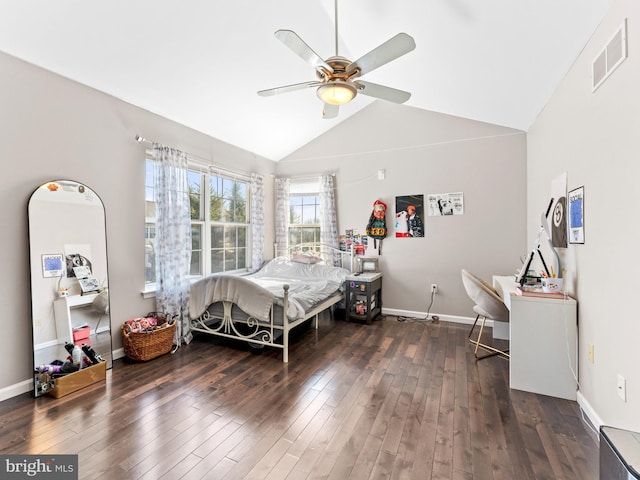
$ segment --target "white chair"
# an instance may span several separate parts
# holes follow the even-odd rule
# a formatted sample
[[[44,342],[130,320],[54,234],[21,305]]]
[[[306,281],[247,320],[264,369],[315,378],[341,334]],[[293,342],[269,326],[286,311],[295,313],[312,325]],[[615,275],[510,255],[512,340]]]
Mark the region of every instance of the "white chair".
[[[463,269],[462,272],[462,279],[465,290],[471,299],[475,304],[473,309],[477,316],[468,336],[470,343],[475,345],[474,354],[477,360],[497,355],[507,359],[509,358],[509,349],[501,350],[493,346],[481,342],[486,320],[489,319],[495,322],[509,322],[509,312],[494,288],[480,278]],[[481,326],[477,338],[472,338],[473,332],[480,318],[482,318]],[[478,352],[479,347],[490,353],[479,358]]]
[[[100,314],[98,321],[95,328],[95,332],[97,335],[99,325],[103,317],[109,315],[109,302],[108,289],[105,289],[94,298],[91,305],[94,311]]]

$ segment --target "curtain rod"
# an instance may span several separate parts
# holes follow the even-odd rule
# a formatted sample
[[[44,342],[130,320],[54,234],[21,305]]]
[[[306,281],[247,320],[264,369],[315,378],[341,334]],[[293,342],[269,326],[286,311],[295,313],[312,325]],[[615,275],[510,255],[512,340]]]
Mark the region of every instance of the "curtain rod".
[[[232,170],[214,163],[213,159],[209,159],[196,155],[187,152],[183,152],[191,162],[196,163],[198,166],[205,167],[211,170],[218,171],[231,175],[246,177],[250,177],[252,172],[244,172]],[[147,148],[151,148],[157,142],[153,142],[140,135],[136,135],[135,139],[137,143],[144,144]]]
[[[187,152],[182,152],[191,159],[195,160],[199,163],[203,163],[203,165],[211,167],[213,164],[213,160],[198,156]],[[150,149],[153,145],[158,142],[153,142],[139,135],[135,135],[135,140],[139,143],[143,144]]]
[[[307,180],[316,180],[323,175],[330,175],[333,177],[337,176],[335,172],[323,172],[316,174],[309,174],[297,176],[298,175],[293,175],[289,176],[285,175],[281,176],[276,174],[276,178],[286,178],[290,180],[298,180],[302,181]]]

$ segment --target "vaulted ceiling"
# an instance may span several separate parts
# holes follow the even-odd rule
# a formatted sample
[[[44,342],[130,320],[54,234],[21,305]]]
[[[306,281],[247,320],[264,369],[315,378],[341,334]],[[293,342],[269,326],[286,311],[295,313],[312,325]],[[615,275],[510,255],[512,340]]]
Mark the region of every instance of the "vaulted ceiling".
[[[376,100],[361,94],[341,108],[337,119],[322,119],[322,103],[311,88],[264,98],[257,95],[258,90],[315,80],[314,70],[273,35],[277,29],[293,29],[322,59],[335,55],[334,0],[285,0],[220,2],[212,0],[19,0],[0,0],[0,50],[261,156],[278,161]],[[406,105],[523,130],[531,125],[614,0],[340,0],[338,6],[338,54],[354,61],[401,31],[414,37],[417,49],[363,77],[368,81],[408,91],[412,94]]]

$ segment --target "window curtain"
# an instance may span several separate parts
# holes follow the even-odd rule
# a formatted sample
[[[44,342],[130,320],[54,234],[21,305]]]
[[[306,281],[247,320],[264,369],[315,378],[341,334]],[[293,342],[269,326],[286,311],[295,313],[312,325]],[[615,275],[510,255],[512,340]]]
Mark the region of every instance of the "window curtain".
[[[275,231],[276,255],[278,255],[288,247],[288,229],[290,217],[289,197],[290,181],[288,178],[276,178],[275,185],[276,190],[275,221]]]
[[[261,268],[264,258],[264,177],[252,173],[250,186],[251,204],[251,211],[250,216],[252,236],[252,271],[254,272]]]
[[[188,343],[192,340],[189,324],[188,307],[191,242],[190,203],[187,175],[187,158],[186,153],[154,143],[153,150],[155,187],[156,221],[156,310],[176,315],[175,344]]]
[[[337,222],[334,175],[330,174],[323,174],[320,178],[320,237],[321,243],[331,246],[335,248],[339,248],[339,240]],[[334,264],[338,265],[339,262],[337,256],[334,256]]]

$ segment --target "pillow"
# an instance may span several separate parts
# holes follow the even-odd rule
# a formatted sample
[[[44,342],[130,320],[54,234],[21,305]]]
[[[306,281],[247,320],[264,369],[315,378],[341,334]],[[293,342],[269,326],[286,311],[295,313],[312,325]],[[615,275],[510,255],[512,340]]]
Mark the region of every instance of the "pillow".
[[[308,264],[316,264],[322,262],[322,258],[315,255],[310,252],[298,252],[291,255],[291,261],[299,263]]]

